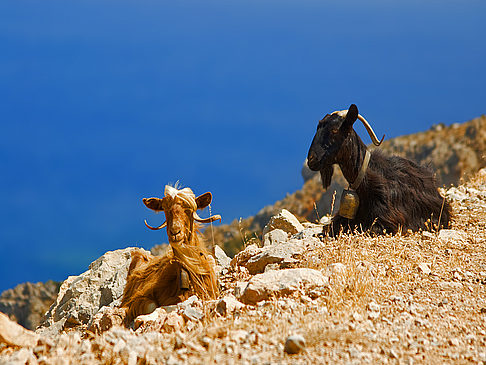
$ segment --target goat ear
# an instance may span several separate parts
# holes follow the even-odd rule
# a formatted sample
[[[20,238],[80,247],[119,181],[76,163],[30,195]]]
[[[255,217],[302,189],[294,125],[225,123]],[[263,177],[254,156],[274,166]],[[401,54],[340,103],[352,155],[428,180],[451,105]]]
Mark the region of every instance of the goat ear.
[[[341,127],[342,130],[347,130],[351,128],[356,120],[357,120],[359,112],[357,107],[355,104],[351,104],[346,115],[345,119],[342,124]]]
[[[163,211],[164,209],[164,200],[165,198],[162,199],[158,198],[153,197],[149,198],[143,198],[143,202],[148,208],[153,210],[156,211]]]
[[[209,192],[207,192],[203,194],[196,198],[197,207],[198,209],[202,209],[206,207],[211,203],[212,199],[212,194]]]

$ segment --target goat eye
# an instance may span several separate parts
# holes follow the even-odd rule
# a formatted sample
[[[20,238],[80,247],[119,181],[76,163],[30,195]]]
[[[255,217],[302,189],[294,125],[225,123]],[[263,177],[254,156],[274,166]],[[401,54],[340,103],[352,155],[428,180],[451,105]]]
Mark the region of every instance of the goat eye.
[[[336,134],[340,131],[339,130],[338,128],[335,128],[331,129],[331,131],[332,134]]]

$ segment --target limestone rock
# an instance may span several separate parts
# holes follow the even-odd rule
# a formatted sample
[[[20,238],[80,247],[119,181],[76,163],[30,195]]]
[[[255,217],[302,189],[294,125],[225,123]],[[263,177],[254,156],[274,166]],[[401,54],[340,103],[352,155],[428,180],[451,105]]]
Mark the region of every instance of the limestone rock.
[[[373,301],[371,301],[367,306],[368,310],[372,311],[373,312],[379,312],[381,308],[379,304],[378,304]]]
[[[101,308],[99,312],[95,314],[91,323],[88,330],[98,335],[116,326],[123,326],[126,316],[126,308],[112,307],[106,306]]]
[[[180,303],[177,304],[176,307],[181,308],[184,310],[185,309],[188,307],[200,307],[202,306],[202,302],[198,297],[197,295],[192,295],[184,301]]]
[[[47,332],[55,334],[66,328],[70,328],[83,325],[89,327],[93,318],[103,306],[117,306],[121,300],[131,259],[131,252],[138,248],[127,248],[114,251],[109,251],[92,263],[87,271],[78,276],[71,276],[63,282],[56,300],[47,313],[41,326],[38,330],[38,334]]]
[[[451,200],[455,200],[459,202],[460,202],[464,201],[468,199],[468,195],[459,189],[455,187],[451,187],[453,188],[448,189],[446,193],[446,197]]]
[[[26,329],[8,318],[6,314],[0,312],[0,343],[3,343],[9,346],[22,347],[34,347],[37,343],[39,336],[32,331]]]
[[[305,349],[306,342],[305,341],[304,337],[303,337],[299,335],[291,335],[293,336],[288,336],[285,342],[284,349],[285,352],[289,354],[296,354],[300,352]]]
[[[269,264],[279,263],[285,259],[291,258],[295,255],[301,254],[304,250],[303,241],[293,240],[289,242],[280,244],[264,247],[262,251],[258,254],[248,259],[245,266],[252,275],[264,272],[265,271],[265,267]]]
[[[234,291],[234,293],[235,297],[240,298],[248,285],[248,282],[238,281],[235,286]]]
[[[330,275],[336,276],[339,275],[343,275],[346,273],[347,269],[346,265],[342,264],[344,263],[334,263],[329,265],[327,268],[327,273]]]
[[[422,273],[426,275],[430,275],[431,273],[430,263],[420,263],[418,266],[418,270]]]
[[[215,244],[214,251],[217,265],[221,266],[222,267],[226,267],[230,265],[231,259],[227,256],[225,252],[220,246],[216,245]]]
[[[162,330],[166,320],[168,316],[167,312],[162,308],[159,307],[149,314],[139,316],[135,318],[134,323],[134,327],[135,331],[140,332],[144,332],[155,331],[159,332]]]
[[[171,332],[176,332],[181,331],[185,323],[183,317],[175,311],[173,311],[168,314],[164,324],[163,327],[164,331]]]
[[[235,267],[236,266],[245,266],[247,261],[252,257],[262,252],[264,250],[263,249],[254,244],[248,246],[243,250],[236,255],[235,256],[231,261],[231,266]]]
[[[467,241],[467,235],[465,232],[451,229],[443,229],[439,231],[439,233],[438,237],[441,241],[445,242],[457,244],[460,244]]]
[[[287,210],[283,208],[278,215],[272,216],[268,224],[264,227],[263,232],[264,237],[268,232],[276,229],[280,229],[290,234],[295,234],[303,230],[304,228],[294,215]]]
[[[273,270],[260,274],[255,275],[251,279],[239,298],[243,303],[252,304],[268,299],[273,296],[283,295],[287,295],[298,290],[303,287],[310,288],[327,286],[329,281],[327,277],[317,270],[305,268],[299,268],[297,269]]]
[[[291,238],[301,240],[311,240],[315,242],[320,242],[317,236],[323,232],[323,226],[322,224],[316,225],[318,224],[308,224],[306,225],[305,225],[303,230],[291,236]]]
[[[204,313],[201,311],[197,309],[190,306],[186,306],[188,307],[184,308],[183,313],[182,312],[183,318],[187,321],[197,321],[201,320],[204,316]]]
[[[286,242],[288,239],[288,233],[284,231],[281,229],[275,229],[268,232],[263,236],[263,245],[264,247]]]
[[[19,349],[21,350],[16,351],[11,354],[4,355],[0,357],[0,365],[28,365],[39,364],[34,354],[32,349],[24,348]]]
[[[245,305],[239,301],[232,295],[226,295],[226,296],[219,300],[216,306],[216,311],[223,316],[226,316],[231,314],[238,310],[242,309]]]

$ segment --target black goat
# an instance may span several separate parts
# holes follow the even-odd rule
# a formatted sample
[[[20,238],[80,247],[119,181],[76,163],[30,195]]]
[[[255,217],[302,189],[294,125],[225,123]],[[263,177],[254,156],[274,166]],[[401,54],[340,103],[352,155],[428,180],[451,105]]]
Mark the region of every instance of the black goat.
[[[341,201],[340,213],[333,217],[331,223],[325,230],[329,230],[333,236],[342,231],[361,229],[380,234],[384,232],[392,233],[414,231],[439,227],[448,227],[451,216],[451,207],[438,191],[434,172],[409,160],[396,156],[385,156],[379,149],[369,153],[366,146],[354,130],[353,125],[358,118],[362,121],[375,145],[381,144],[368,123],[358,112],[357,108],[353,103],[348,110],[328,114],[320,121],[309,151],[307,164],[311,170],[320,172],[324,189],[329,187],[333,172],[333,164],[338,164],[351,187],[350,196],[353,201],[353,193],[357,204],[357,210],[350,215],[341,213],[343,206],[343,197]]]

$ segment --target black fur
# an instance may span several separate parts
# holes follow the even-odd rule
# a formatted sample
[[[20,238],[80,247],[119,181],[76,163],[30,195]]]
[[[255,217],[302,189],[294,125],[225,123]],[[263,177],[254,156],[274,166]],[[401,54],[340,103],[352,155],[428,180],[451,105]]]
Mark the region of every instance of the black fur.
[[[434,172],[427,167],[421,166],[410,160],[395,156],[387,156],[378,150],[374,150],[364,179],[356,191],[361,201],[355,218],[351,220],[337,215],[333,218],[329,230],[332,235],[336,235],[342,230],[346,231],[355,229],[366,230],[381,234],[385,231],[389,233],[405,232],[409,230],[432,229],[438,226],[449,227],[451,217],[451,207],[438,191]],[[332,164],[339,164],[345,178],[350,184],[356,179],[367,148],[352,127],[358,116],[357,106],[352,104],[345,119],[336,114],[327,115],[320,121],[308,154],[308,165],[311,170],[320,171],[324,188],[330,186],[333,169]],[[431,224],[425,224],[430,219]]]

